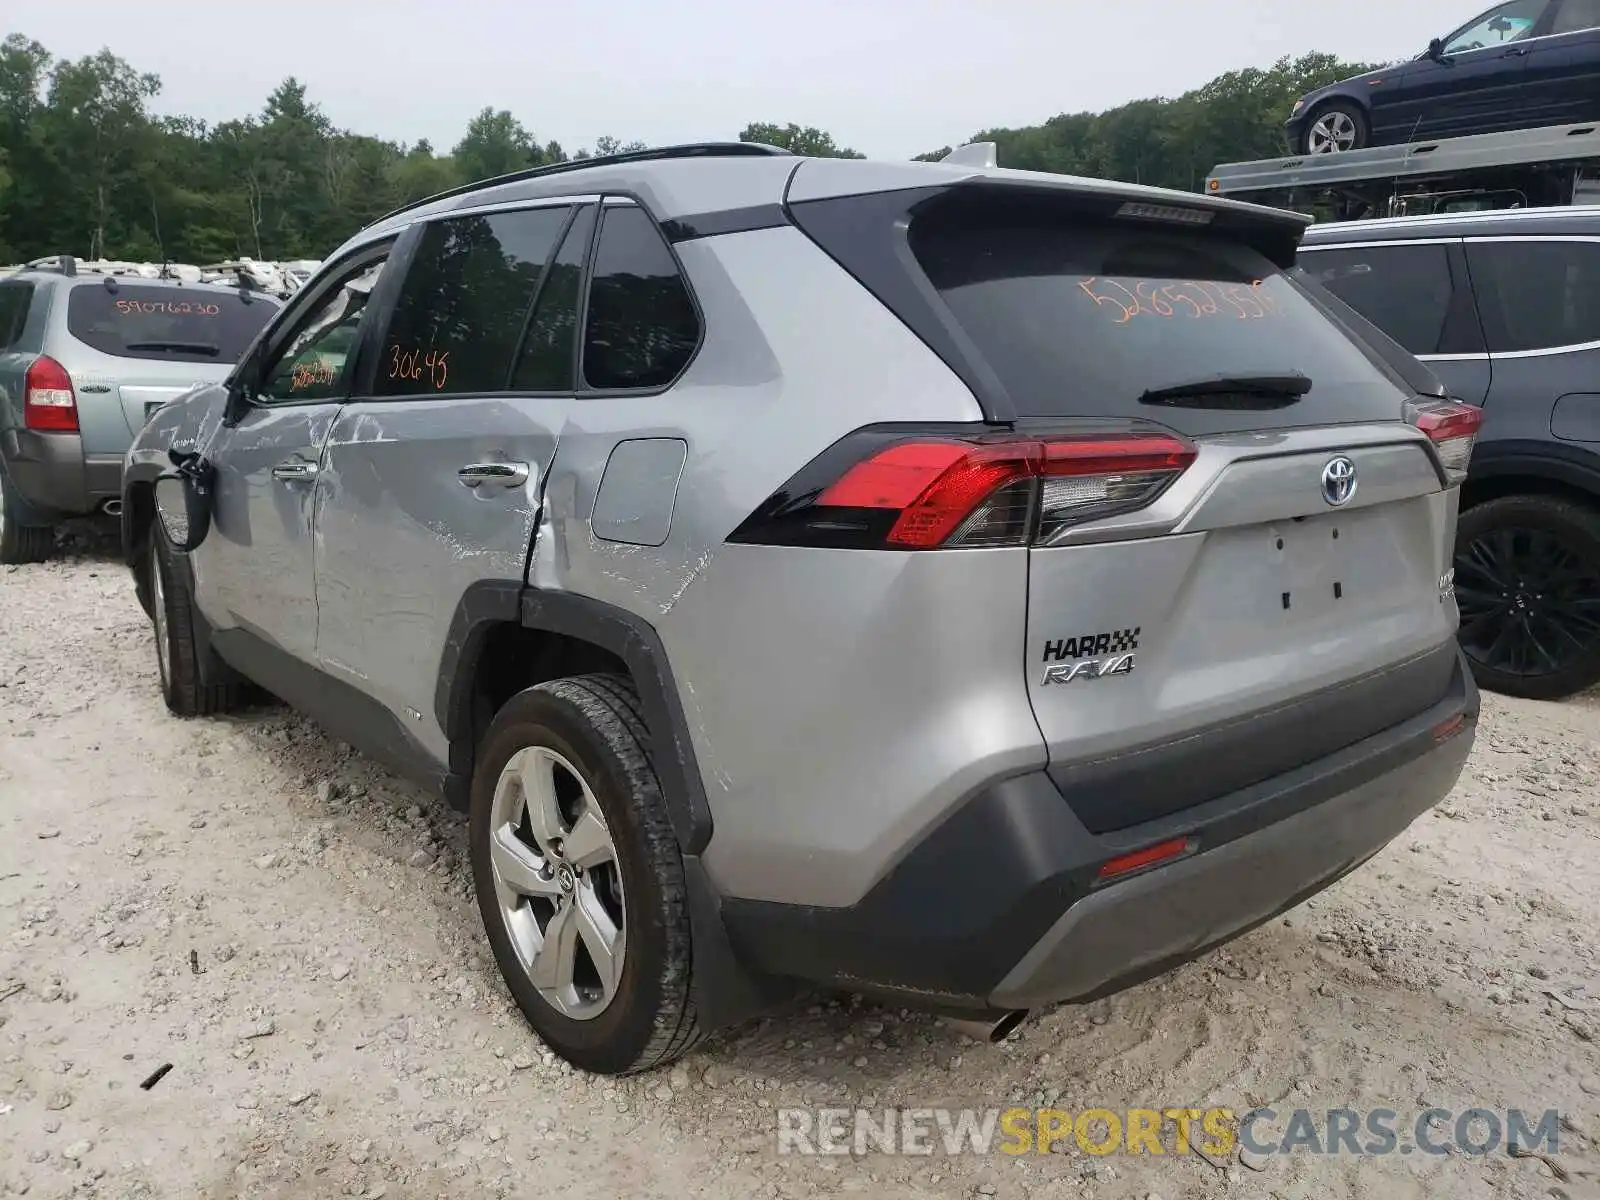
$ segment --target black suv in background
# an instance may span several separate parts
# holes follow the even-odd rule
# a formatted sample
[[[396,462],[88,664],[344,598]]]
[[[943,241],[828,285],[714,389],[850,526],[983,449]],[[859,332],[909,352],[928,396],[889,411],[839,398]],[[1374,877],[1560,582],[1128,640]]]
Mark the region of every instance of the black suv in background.
[[[1299,260],[1304,270],[1429,366],[1455,398],[1483,408],[1484,419],[1462,493],[1454,581],[1461,617],[1460,639],[1482,687],[1534,699],[1559,699],[1600,682],[1600,207],[1569,207],[1392,218],[1314,226],[1305,237]]]

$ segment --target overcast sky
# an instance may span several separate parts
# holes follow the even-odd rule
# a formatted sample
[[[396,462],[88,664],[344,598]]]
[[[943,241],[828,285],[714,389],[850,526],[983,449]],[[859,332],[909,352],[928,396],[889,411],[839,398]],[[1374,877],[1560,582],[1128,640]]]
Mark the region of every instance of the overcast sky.
[[[1064,111],[1099,110],[1136,98],[1179,94],[1225,71],[1319,49],[1353,61],[1408,57],[1490,5],[1486,0],[1345,0],[1329,5],[1277,0],[810,0],[777,5],[748,0],[271,0],[55,1],[12,5],[1,31],[19,31],[44,43],[55,55],[74,58],[105,47],[164,81],[157,108],[215,121],[256,112],[275,83],[293,73],[339,126],[395,140],[430,139],[442,151],[459,139],[469,118],[485,106],[510,109],[542,141],[559,140],[569,151],[607,134],[654,144],[733,137],[751,120],[815,125],[870,156],[902,158],[957,142],[985,127],[1033,124]]]

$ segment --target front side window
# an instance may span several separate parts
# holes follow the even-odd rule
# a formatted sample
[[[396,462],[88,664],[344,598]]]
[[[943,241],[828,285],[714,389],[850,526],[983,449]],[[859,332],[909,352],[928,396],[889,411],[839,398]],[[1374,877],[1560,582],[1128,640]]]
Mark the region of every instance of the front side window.
[[[1561,0],[1561,6],[1556,15],[1550,31],[1553,35],[1576,32],[1600,27],[1600,0]]]
[[[1306,272],[1413,355],[1472,352],[1482,347],[1452,343],[1450,321],[1454,291],[1447,248],[1436,243],[1406,246],[1364,247],[1324,250],[1302,247],[1300,262]]]
[[[1545,239],[1517,241],[1467,243],[1468,260],[1490,353],[1505,353],[1540,350],[1600,342],[1600,243]]]
[[[374,391],[381,396],[496,393],[506,391],[525,324],[547,265],[571,217],[571,208],[562,206],[440,220],[427,227],[408,272],[380,355]]]
[[[1512,0],[1489,11],[1445,40],[1444,54],[1453,54],[1500,46],[1529,37],[1549,5],[1550,0]]]
[[[278,301],[260,293],[237,288],[141,285],[109,277],[103,282],[81,284],[71,289],[67,305],[67,327],[72,337],[101,353],[124,358],[180,362],[230,364],[237,361],[279,309]]]
[[[353,269],[301,319],[293,335],[268,363],[258,390],[258,400],[264,403],[323,400],[346,395],[360,321],[387,259],[368,261]]]
[[[699,342],[699,317],[675,258],[647,212],[635,206],[612,206],[604,212],[596,250],[585,327],[582,374],[589,389],[624,390],[666,387],[686,367]]]

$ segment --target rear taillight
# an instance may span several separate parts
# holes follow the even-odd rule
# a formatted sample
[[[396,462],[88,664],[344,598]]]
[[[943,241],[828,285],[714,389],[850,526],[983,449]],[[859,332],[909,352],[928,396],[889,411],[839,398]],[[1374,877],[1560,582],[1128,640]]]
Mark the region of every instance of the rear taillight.
[[[31,430],[55,432],[77,432],[79,426],[73,386],[69,375],[59,362],[46,356],[39,356],[29,367],[25,376],[24,401],[24,426]]]
[[[1476,407],[1452,402],[1435,402],[1413,407],[1412,422],[1430,438],[1450,483],[1459,484],[1465,480],[1475,440],[1482,423],[1482,411]]]
[[[1195,460],[1196,448],[1170,432],[1129,430],[1070,433],[922,432],[871,426],[843,440],[802,471],[734,531],[731,541],[913,550],[1021,545],[1046,540],[1066,527],[1146,507]]]

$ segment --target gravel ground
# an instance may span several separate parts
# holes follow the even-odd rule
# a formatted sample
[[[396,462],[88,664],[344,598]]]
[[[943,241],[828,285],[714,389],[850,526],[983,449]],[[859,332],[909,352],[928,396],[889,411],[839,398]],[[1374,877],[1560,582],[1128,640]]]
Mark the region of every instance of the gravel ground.
[[[1551,706],[1489,698],[1477,750],[1459,791],[1374,861],[1296,912],[1171,975],[1105,1001],[1043,1014],[1002,1046],[978,1045],[927,1017],[824,996],[711,1040],[675,1069],[618,1083],[569,1072],[528,1033],[499,982],[472,902],[460,819],[281,707],[193,723],[167,716],[157,693],[151,635],[105,530],[74,530],[60,562],[0,570],[0,1195],[132,1197],[743,1196],[1028,1197],[1579,1197],[1600,1195],[1600,970],[1600,695]],[[773,1110],[791,1106],[1003,1106],[1336,1107],[1561,1109],[1567,1124],[1552,1160],[1492,1156],[1282,1157],[1262,1164],[1184,1155],[779,1156]],[[165,1062],[172,1070],[147,1091],[139,1083]]]

